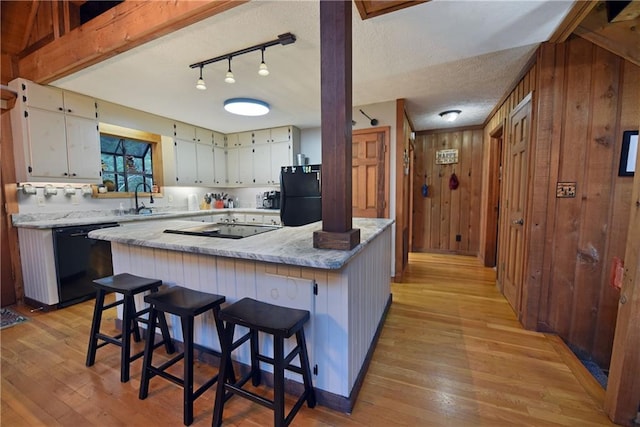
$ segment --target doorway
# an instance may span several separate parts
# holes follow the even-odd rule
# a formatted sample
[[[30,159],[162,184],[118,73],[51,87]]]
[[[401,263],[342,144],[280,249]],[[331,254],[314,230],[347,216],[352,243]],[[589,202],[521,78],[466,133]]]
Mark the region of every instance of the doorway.
[[[484,267],[495,267],[497,262],[497,257],[499,233],[499,220],[500,198],[502,178],[502,156],[503,134],[504,125],[500,124],[497,128],[490,132],[490,138],[488,176],[487,205],[485,228]]]
[[[353,131],[352,138],[352,204],[354,217],[389,218],[389,148],[389,127],[376,128]]]
[[[520,319],[524,267],[525,219],[528,178],[528,148],[531,131],[531,93],[510,113],[508,125],[508,133],[504,150],[504,180],[500,221],[500,249],[499,256],[498,285],[516,314]]]

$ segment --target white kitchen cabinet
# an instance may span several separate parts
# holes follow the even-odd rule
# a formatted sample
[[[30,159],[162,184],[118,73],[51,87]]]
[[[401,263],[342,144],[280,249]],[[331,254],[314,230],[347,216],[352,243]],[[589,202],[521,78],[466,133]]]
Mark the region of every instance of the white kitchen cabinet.
[[[269,129],[263,129],[261,130],[256,130],[251,133],[253,133],[253,137],[254,145],[265,144],[267,144],[271,142],[271,130]]]
[[[174,122],[174,136],[176,171],[176,184],[187,186],[191,185],[202,186],[215,186],[215,165],[213,149],[214,135],[214,131],[180,122]]]
[[[174,142],[175,148],[176,170],[176,184],[185,186],[196,185],[214,186],[215,181],[213,145],[209,144],[201,143],[176,139]]]
[[[277,142],[270,145],[271,150],[269,168],[270,178],[269,176],[270,184],[280,185],[280,171],[282,166],[293,165],[293,147],[291,142]]]
[[[246,214],[245,217],[245,222],[248,224],[258,224],[262,225],[264,219],[263,215],[255,214]]]
[[[213,152],[214,158],[214,182],[216,186],[226,186],[228,182],[227,173],[227,151],[225,147],[221,147],[215,146],[214,142]],[[215,142],[215,135],[214,140]]]
[[[225,147],[226,145],[226,136],[218,132],[213,131],[212,135],[213,139],[213,145],[216,147]]]
[[[263,216],[263,224],[268,225],[276,225],[280,226],[281,224],[280,216],[279,212],[273,212],[275,213],[268,212],[270,213],[265,213]]]
[[[260,185],[272,183],[271,164],[271,148],[270,144],[262,144],[260,145],[256,144],[253,148],[253,183]]]
[[[201,142],[199,143],[213,144],[213,131],[188,124],[180,122],[174,122],[174,138],[186,141]]]
[[[10,87],[18,92],[18,99],[15,106],[11,111],[16,177],[18,181],[63,182],[79,181],[90,183],[101,183],[100,143],[95,101],[91,98],[52,87],[41,86],[24,79],[17,79],[9,83]]]
[[[279,185],[280,167],[294,164],[294,155],[299,152],[300,136],[300,130],[292,126],[285,126],[277,128],[256,130],[248,132],[244,132],[227,135],[227,144],[228,152],[226,165],[227,169],[228,184],[234,186]],[[250,135],[253,141],[248,147]]]

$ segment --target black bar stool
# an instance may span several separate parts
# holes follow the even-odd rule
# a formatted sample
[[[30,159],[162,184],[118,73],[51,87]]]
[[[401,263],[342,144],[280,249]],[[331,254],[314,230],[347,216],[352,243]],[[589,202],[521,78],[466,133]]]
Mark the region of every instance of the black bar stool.
[[[216,382],[220,376],[214,376],[194,391],[193,377],[194,347],[194,317],[212,309],[218,337],[222,336],[223,325],[219,318],[220,305],[226,300],[224,296],[193,290],[178,286],[177,286],[144,296],[146,302],[150,304],[150,328],[155,327],[156,319],[162,322],[166,322],[165,312],[180,316],[184,343],[184,351],[156,368],[152,363],[154,344],[154,338],[150,337],[146,342],[139,398],[144,399],[148,396],[149,382],[155,375],[160,376],[178,385],[183,387],[183,421],[185,425],[190,425],[193,421],[193,402]],[[184,358],[184,370],[183,379],[165,371],[170,367]],[[234,378],[233,368],[229,362],[229,377]],[[218,352],[211,350],[212,353],[219,356]]]
[[[212,426],[219,427],[222,423],[222,418],[224,402],[229,398],[228,394],[237,394],[274,411],[274,426],[279,427],[289,425],[305,400],[310,408],[316,407],[315,392],[313,388],[304,332],[304,324],[311,318],[308,311],[277,306],[248,298],[244,298],[221,310],[219,316],[226,324],[222,341],[222,355],[219,375],[228,381],[218,381]],[[251,346],[251,370],[237,381],[226,375],[232,352],[249,338]],[[274,365],[274,401],[254,393],[241,388],[251,378],[254,386],[258,386],[261,381],[260,361]],[[304,391],[285,418],[284,373],[285,369],[303,375]],[[258,331],[273,335],[274,356],[271,358],[259,353]],[[288,355],[284,356],[284,339],[292,336],[294,333],[296,337],[296,346]],[[235,325],[246,326],[250,331],[234,343],[233,338]],[[291,365],[291,361],[299,355],[300,367]]]
[[[95,362],[96,350],[110,343],[121,347],[121,382],[128,382],[130,375],[130,363],[144,355],[143,350],[131,356],[131,337],[132,333],[136,342],[141,341],[139,322],[149,324],[148,319],[141,317],[150,311],[148,307],[141,310],[136,309],[134,296],[147,291],[157,292],[163,281],[133,275],[128,273],[123,273],[94,280],[93,284],[97,291],[86,361],[86,366],[92,366]],[[119,305],[123,305],[123,311],[122,332],[114,336],[107,335],[100,332],[102,312]],[[173,353],[174,349],[170,337],[166,321],[162,321],[159,326],[164,340],[156,345],[160,346],[164,344],[168,353]],[[104,305],[105,296],[108,291],[122,294],[123,298],[110,304]],[[155,327],[148,329],[147,336],[153,337],[155,333]]]

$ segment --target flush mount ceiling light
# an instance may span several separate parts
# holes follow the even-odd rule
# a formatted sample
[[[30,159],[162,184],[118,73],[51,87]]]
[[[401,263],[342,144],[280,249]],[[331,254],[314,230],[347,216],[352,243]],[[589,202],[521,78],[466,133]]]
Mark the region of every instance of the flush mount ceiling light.
[[[202,71],[203,67],[201,65],[200,67],[200,75],[196,85],[196,88],[200,90],[206,90],[206,85],[203,79],[202,75]]]
[[[267,114],[270,109],[269,104],[263,101],[250,98],[234,98],[224,101],[224,109],[229,112],[234,114],[246,116],[259,116]]]
[[[232,52],[192,64],[188,67],[193,68],[200,68],[201,74],[202,76],[202,68],[207,65],[224,60],[228,60],[228,70],[225,77],[225,82],[230,83],[234,83],[235,79],[231,70],[231,59],[235,56],[237,56],[251,52],[261,50],[262,54],[262,61],[259,67],[258,74],[261,76],[265,76],[269,75],[269,71],[264,60],[264,52],[266,48],[280,44],[284,46],[296,42],[296,37],[290,33],[286,33],[279,35],[277,39],[262,43],[246,48]],[[199,85],[201,78],[199,79],[197,87],[200,89]],[[202,81],[203,85],[204,87],[204,81]]]
[[[439,114],[444,120],[448,122],[452,122],[455,121],[461,112],[461,110],[449,110],[442,112]]]

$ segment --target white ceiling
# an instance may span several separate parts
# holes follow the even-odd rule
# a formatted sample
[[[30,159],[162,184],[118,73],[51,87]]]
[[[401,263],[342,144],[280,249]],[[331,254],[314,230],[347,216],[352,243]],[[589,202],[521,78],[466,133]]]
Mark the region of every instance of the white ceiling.
[[[303,129],[320,127],[320,78],[319,1],[303,1],[253,1],[131,50],[52,83],[57,86],[137,109],[226,133],[294,124]],[[573,1],[433,1],[363,21],[353,6],[353,106],[360,106],[406,98],[408,113],[416,131],[448,127],[437,115],[444,109],[461,109],[463,114],[451,125],[456,127],[482,124],[498,101],[512,85],[539,43],[548,39],[571,7]],[[203,75],[207,85],[206,92],[194,89],[199,70],[189,68],[190,64],[274,39],[286,32],[294,33],[298,41],[286,46],[277,45],[266,50],[265,59],[271,73],[268,77],[258,77],[259,51],[233,58],[231,66],[237,80],[235,84],[223,83],[227,62],[223,61],[205,66]],[[266,116],[249,118],[231,115],[223,110],[223,100],[235,97],[254,97],[268,102],[273,109]],[[354,115],[354,120],[368,120]]]

